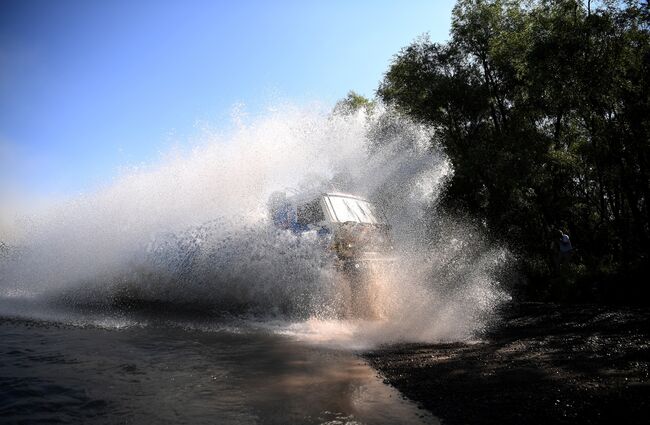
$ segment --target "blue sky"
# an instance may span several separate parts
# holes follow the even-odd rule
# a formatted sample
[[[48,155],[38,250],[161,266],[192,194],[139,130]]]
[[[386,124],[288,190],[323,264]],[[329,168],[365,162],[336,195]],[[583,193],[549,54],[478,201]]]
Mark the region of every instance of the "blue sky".
[[[226,126],[234,105],[241,104],[253,114],[278,99],[299,103],[315,101],[332,104],[352,89],[371,98],[393,55],[423,32],[428,32],[434,41],[447,40],[453,0],[431,1],[195,1],[1,0],[0,5],[0,186],[0,195],[9,191],[38,196],[65,195],[91,190],[109,181],[121,168],[153,161],[173,142],[182,141],[197,132],[197,122]]]

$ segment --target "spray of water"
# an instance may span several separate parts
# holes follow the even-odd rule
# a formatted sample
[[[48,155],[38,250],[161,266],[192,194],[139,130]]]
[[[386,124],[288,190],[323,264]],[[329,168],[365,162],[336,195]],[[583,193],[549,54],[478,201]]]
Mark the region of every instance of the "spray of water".
[[[122,310],[143,305],[203,311],[212,316],[234,315],[253,318],[260,326],[311,341],[359,348],[394,342],[427,342],[470,338],[490,320],[496,306],[507,297],[498,284],[498,270],[506,261],[507,251],[491,246],[477,229],[435,212],[436,202],[453,170],[443,152],[435,144],[435,133],[380,106],[369,112],[330,114],[316,108],[282,107],[250,122],[240,122],[228,135],[209,133],[192,150],[170,153],[154,165],[127,173],[102,190],[36,210],[22,212],[0,238],[10,238],[13,249],[5,249],[0,264],[0,313],[34,317],[44,314],[42,306],[62,306],[76,311],[75,321],[83,320],[83,309]],[[291,187],[299,191],[317,187],[344,174],[351,190],[375,201],[388,216],[398,253],[395,265],[376,273],[372,302],[376,320],[341,319],[340,309],[346,295],[319,241],[315,237],[299,236],[270,226],[266,206],[268,196],[275,190]]]

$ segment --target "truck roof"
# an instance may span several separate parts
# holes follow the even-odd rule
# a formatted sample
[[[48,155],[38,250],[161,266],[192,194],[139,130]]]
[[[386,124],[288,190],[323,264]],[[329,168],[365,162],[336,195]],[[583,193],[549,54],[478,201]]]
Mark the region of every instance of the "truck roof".
[[[310,201],[322,196],[329,196],[344,197],[363,201],[370,202],[367,198],[347,193],[339,192],[331,191],[333,192],[314,192],[306,194],[298,194],[288,197],[295,203],[297,203]]]

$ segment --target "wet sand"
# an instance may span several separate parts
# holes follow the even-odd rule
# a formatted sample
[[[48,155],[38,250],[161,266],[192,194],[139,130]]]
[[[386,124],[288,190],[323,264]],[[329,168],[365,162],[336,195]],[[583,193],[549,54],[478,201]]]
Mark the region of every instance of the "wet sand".
[[[544,304],[513,304],[504,308],[500,318],[482,338],[482,342],[426,345],[403,345],[369,352],[364,357],[384,375],[385,380],[411,399],[418,402],[447,424],[549,424],[553,423],[618,424],[650,424],[650,310],[591,306],[563,306]]]

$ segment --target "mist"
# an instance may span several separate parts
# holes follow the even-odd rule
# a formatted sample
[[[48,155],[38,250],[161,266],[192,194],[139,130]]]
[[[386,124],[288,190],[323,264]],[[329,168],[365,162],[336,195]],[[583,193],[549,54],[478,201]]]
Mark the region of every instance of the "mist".
[[[200,310],[204,318],[231,316],[241,317],[262,328],[314,342],[357,348],[395,342],[430,342],[474,339],[491,320],[498,305],[509,298],[499,279],[508,261],[509,251],[490,242],[480,229],[441,212],[435,207],[454,169],[443,151],[436,145],[434,130],[408,120],[385,106],[334,114],[321,108],[284,105],[254,119],[236,118],[234,129],[226,133],[204,132],[192,149],[174,149],[147,166],[128,171],[100,190],[31,210],[12,205],[16,219],[9,223],[4,238],[10,246],[1,261],[0,306],[4,314],[84,323],[83,309],[109,315],[142,305],[155,306],[162,312],[176,308]],[[266,205],[270,194],[281,189],[293,193],[325,189],[343,175],[348,191],[371,199],[386,214],[395,243],[396,261],[378,274],[379,289],[372,301],[379,320],[346,318],[339,313],[343,295],[327,256],[316,238],[297,235],[271,226]]]

